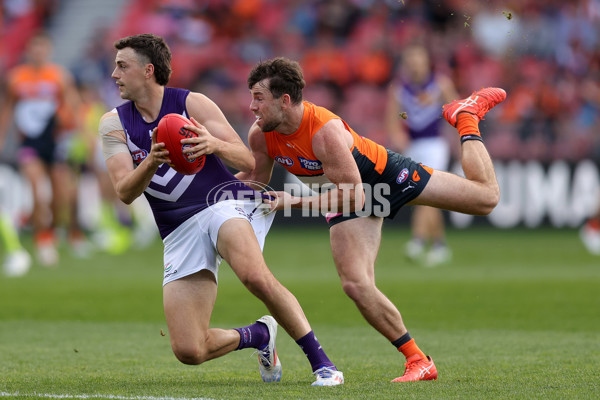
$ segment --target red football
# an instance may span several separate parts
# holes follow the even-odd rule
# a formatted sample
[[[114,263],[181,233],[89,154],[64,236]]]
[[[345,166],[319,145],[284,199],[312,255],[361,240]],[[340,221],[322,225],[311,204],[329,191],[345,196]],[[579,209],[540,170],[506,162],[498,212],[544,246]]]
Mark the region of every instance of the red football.
[[[158,143],[163,142],[166,148],[169,152],[169,158],[172,160],[170,166],[178,172],[187,175],[192,175],[197,173],[204,167],[205,161],[205,156],[203,155],[198,158],[190,158],[190,154],[184,154],[183,150],[189,147],[193,147],[193,144],[181,144],[182,139],[198,136],[194,132],[184,128],[184,125],[193,125],[192,122],[183,116],[175,113],[171,113],[164,116],[159,122],[157,129],[157,137],[156,139]]]

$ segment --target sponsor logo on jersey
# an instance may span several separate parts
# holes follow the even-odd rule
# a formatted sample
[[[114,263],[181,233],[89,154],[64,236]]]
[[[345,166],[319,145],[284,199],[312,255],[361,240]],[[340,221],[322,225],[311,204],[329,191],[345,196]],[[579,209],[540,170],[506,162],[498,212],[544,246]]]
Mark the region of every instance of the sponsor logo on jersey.
[[[177,269],[173,270],[172,272],[168,273],[167,272],[164,276],[164,278],[167,278],[179,272],[178,271]]]
[[[254,212],[252,212],[249,214],[241,207],[235,207],[235,209],[238,213],[246,218],[250,222],[252,222],[253,218]],[[256,210],[258,207],[254,209]]]
[[[320,161],[316,160],[311,160],[303,158],[298,156],[302,168],[307,169],[313,171],[317,171],[322,169],[322,165]]]
[[[408,181],[406,187],[405,186],[402,190],[402,193],[406,192],[406,191],[415,189],[417,185],[416,184],[415,182],[411,180],[412,181]]]
[[[409,170],[407,168],[403,168],[405,169],[401,170],[397,177],[396,182],[399,184],[403,183],[408,178],[409,174]]]
[[[275,157],[275,161],[277,161],[277,162],[285,167],[291,167],[294,163],[294,162],[290,157],[286,157],[281,155]]]
[[[178,271],[177,269],[173,269],[173,267],[171,263],[168,263],[164,268],[164,278],[167,278],[177,273]]]

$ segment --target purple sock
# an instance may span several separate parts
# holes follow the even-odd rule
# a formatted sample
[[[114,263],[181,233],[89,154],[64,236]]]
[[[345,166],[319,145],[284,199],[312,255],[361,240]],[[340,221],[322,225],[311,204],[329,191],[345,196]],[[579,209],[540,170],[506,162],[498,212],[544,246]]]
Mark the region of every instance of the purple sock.
[[[238,347],[236,350],[247,348],[254,348],[258,349],[269,343],[269,334],[267,326],[263,323],[257,322],[251,325],[239,328],[233,328],[240,333],[240,342]]]
[[[336,369],[333,363],[329,359],[322,348],[315,336],[313,331],[311,331],[303,337],[297,340],[296,342],[304,352],[308,359],[311,364],[313,372],[325,366],[331,367],[334,369]]]

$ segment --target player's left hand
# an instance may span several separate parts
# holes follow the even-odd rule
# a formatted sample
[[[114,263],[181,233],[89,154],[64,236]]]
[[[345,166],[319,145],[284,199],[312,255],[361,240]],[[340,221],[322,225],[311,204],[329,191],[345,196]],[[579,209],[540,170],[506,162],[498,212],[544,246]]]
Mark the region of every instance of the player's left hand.
[[[195,119],[191,116],[190,120],[194,125],[184,125],[184,128],[196,133],[196,137],[187,138],[181,140],[181,144],[190,144],[194,146],[183,150],[183,153],[191,156],[189,157],[195,159],[203,155],[215,153],[220,141],[212,135],[211,135],[209,131]]]

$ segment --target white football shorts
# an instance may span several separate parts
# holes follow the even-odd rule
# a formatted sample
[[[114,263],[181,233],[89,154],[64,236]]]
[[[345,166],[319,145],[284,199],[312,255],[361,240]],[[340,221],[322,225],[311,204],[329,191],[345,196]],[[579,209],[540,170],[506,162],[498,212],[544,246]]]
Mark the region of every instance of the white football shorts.
[[[450,158],[450,147],[447,141],[444,137],[430,137],[432,138],[413,139],[407,151],[402,154],[412,159],[412,160],[425,165],[436,170],[447,171],[449,166]]]
[[[230,219],[237,218],[244,219],[250,222],[262,251],[265,239],[270,228],[276,212],[269,212],[268,206],[259,204],[252,200],[225,200],[203,210],[187,220],[164,239],[164,271],[163,286],[170,282],[192,274],[204,269],[211,271],[217,280],[218,274],[218,267],[222,260],[217,250],[217,241],[219,229],[223,223]]]

